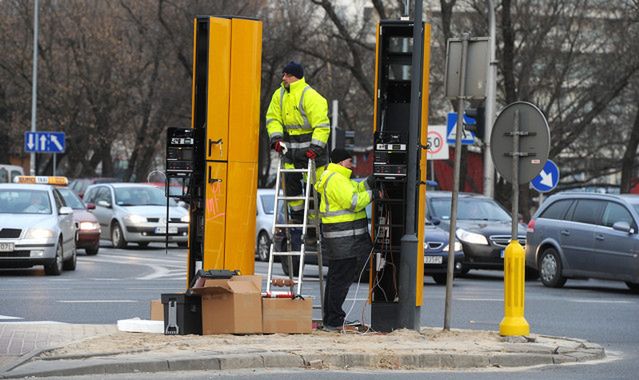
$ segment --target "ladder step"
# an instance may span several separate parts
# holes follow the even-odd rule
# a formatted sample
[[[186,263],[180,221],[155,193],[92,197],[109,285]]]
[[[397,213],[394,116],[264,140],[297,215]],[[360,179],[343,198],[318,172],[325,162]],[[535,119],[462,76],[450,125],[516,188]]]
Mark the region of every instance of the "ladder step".
[[[279,172],[282,173],[303,173],[308,172],[308,169],[280,169]]]
[[[304,196],[281,196],[277,198],[279,199],[277,200],[306,200],[306,197]]]
[[[284,251],[282,252],[273,252],[273,256],[301,256],[301,251]],[[307,253],[306,251],[305,254]]]
[[[275,227],[278,228],[303,228],[304,226],[304,224],[275,224]]]

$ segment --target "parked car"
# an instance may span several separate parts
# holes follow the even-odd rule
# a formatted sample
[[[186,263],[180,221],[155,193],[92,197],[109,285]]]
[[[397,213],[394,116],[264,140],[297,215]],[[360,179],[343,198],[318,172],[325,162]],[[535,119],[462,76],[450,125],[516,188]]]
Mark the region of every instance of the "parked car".
[[[65,205],[63,198],[57,189],[50,185],[34,184],[0,184],[0,267],[30,267],[34,265],[44,265],[46,275],[60,275],[63,270],[76,270],[75,226],[73,219],[73,210]]]
[[[15,178],[19,176],[23,175],[23,169],[21,166],[4,164],[0,164],[0,183],[13,183]]]
[[[477,194],[469,193],[459,193],[456,229],[456,237],[462,244],[464,255],[462,273],[466,273],[472,269],[490,269],[503,270],[504,251],[511,239],[512,227],[510,214],[492,198]],[[429,191],[427,195],[427,216],[433,223],[445,231],[449,231],[452,193],[443,191]],[[518,237],[520,244],[525,245],[526,225],[518,223]]]
[[[86,204],[93,203],[97,206],[91,211],[98,220],[103,236],[109,236],[114,246],[118,248],[125,248],[129,242],[133,242],[144,248],[151,242],[164,242],[168,232],[168,241],[175,243],[182,247],[187,247],[189,213],[172,199],[168,197],[169,207],[169,222],[167,231],[166,215],[167,199],[163,191],[151,185],[127,183],[109,183],[89,186],[86,191],[84,200]]]
[[[88,210],[93,210],[96,206],[92,203],[84,204],[74,192],[67,187],[57,188],[64,199],[67,206],[73,208],[73,216],[76,227],[76,248],[80,248],[84,249],[87,255],[97,255],[99,250],[100,236],[100,226],[96,217]]]
[[[268,261],[270,252],[270,248],[272,240],[272,234],[273,218],[275,198],[275,189],[257,189],[256,212],[256,235],[255,239],[256,243],[256,256],[259,261]]]
[[[424,242],[424,275],[432,276],[436,283],[442,285],[446,284],[447,280],[448,259],[449,249],[449,232],[441,229],[432,224],[432,222],[427,220],[425,225]],[[464,256],[462,245],[458,240],[455,240],[453,249],[454,249],[455,264],[454,265],[454,274],[457,275],[462,272]]]
[[[75,192],[82,200],[86,190],[90,185],[97,184],[108,183],[121,182],[117,178],[101,177],[96,177],[94,178],[80,178],[72,180],[69,184],[69,188]]]
[[[529,222],[527,232],[526,263],[527,267],[538,271],[543,284],[548,287],[562,287],[568,278],[593,278],[622,281],[633,291],[639,292],[639,237],[638,233],[639,217],[639,196],[626,194],[622,195],[566,192],[548,197]]]

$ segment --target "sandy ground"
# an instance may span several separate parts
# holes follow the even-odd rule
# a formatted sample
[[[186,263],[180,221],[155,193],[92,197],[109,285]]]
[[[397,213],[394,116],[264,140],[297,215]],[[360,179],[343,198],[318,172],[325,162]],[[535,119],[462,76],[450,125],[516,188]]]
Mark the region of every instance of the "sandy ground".
[[[114,334],[85,339],[43,354],[44,357],[56,357],[95,356],[119,353],[130,353],[150,351],[160,351],[166,353],[180,353],[197,351],[216,352],[231,354],[255,351],[306,352],[327,352],[336,353],[341,351],[353,353],[368,353],[390,350],[397,352],[432,351],[487,353],[491,352],[512,351],[512,345],[518,343],[546,348],[558,345],[559,341],[549,337],[538,337],[511,339],[500,337],[498,332],[469,330],[458,330],[444,331],[440,329],[425,328],[418,332],[411,330],[398,330],[389,334],[371,333],[344,333],[316,331],[310,334],[287,335],[283,334],[261,335],[218,335],[200,336],[196,335],[168,336],[157,334],[118,332]],[[565,341],[561,340],[561,345],[565,345]]]

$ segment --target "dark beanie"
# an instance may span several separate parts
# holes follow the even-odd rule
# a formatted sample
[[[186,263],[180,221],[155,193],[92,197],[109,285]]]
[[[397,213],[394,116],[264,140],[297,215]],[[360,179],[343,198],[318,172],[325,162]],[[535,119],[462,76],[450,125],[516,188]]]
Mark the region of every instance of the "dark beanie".
[[[345,149],[337,148],[331,152],[330,158],[332,163],[338,163],[347,159],[352,158],[351,154],[346,150]]]
[[[282,72],[296,77],[299,79],[303,78],[304,74],[303,68],[302,65],[296,62],[292,61],[291,61],[284,67]]]

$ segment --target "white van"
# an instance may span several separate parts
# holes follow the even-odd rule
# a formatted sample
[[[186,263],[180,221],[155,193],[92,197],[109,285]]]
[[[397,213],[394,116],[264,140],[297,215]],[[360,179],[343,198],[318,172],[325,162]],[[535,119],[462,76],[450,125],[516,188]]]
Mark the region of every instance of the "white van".
[[[0,164],[0,183],[13,183],[14,179],[18,176],[24,175],[23,168],[20,166],[4,164]]]

